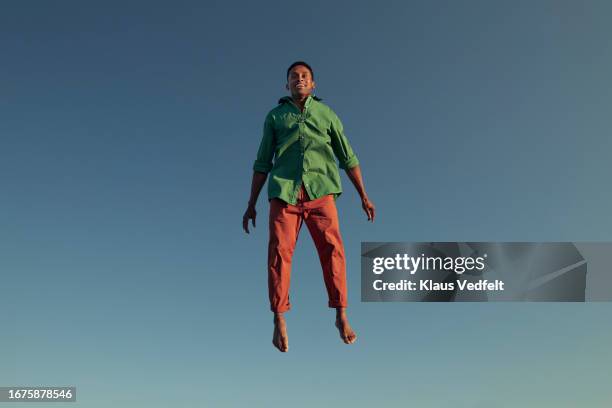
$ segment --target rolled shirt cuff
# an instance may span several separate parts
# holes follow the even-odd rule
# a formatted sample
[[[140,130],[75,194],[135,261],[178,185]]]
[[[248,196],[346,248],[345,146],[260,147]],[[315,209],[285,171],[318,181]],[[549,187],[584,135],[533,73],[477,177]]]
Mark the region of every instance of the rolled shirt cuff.
[[[253,166],[253,170],[257,172],[265,173],[269,173],[272,168],[274,166],[268,163],[264,163],[257,161],[255,161]]]
[[[354,156],[351,158],[343,163],[339,163],[339,167],[344,170],[347,170],[356,166],[359,165],[359,162],[356,156]]]

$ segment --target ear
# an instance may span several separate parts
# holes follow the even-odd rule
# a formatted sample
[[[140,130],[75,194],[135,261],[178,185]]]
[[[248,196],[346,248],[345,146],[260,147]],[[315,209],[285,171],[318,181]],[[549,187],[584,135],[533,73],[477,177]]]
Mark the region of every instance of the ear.
[[[313,80],[312,85],[313,90],[315,87],[316,89],[316,84]]]
[[[290,89],[288,83],[286,83],[285,87],[288,91]]]

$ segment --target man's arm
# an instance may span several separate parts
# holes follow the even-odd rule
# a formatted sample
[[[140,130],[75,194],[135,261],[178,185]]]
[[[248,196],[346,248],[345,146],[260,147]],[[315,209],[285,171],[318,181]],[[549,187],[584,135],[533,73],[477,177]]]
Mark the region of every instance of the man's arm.
[[[343,126],[341,120],[334,114],[332,117],[329,135],[331,139],[332,148],[339,162],[339,167],[345,170],[349,178],[355,187],[362,200],[362,206],[369,220],[373,222],[375,214],[375,208],[372,202],[368,199],[363,182],[360,169],[359,162],[343,130]]]
[[[247,234],[249,233],[248,224],[248,220],[252,218],[252,223],[253,227],[256,227],[256,211],[255,206],[259,195],[262,188],[266,181],[267,177],[267,173],[263,173],[255,171],[253,173],[250,197],[247,208],[243,217],[243,228]]]
[[[374,204],[370,201],[366,193],[361,174],[360,167],[361,166],[357,165],[356,166],[346,169],[347,174],[349,178],[355,187],[362,200],[362,207],[368,216],[368,220],[374,222],[375,212],[375,208]]]
[[[256,213],[255,206],[261,190],[267,179],[267,175],[273,167],[274,147],[274,128],[272,115],[268,114],[264,122],[263,135],[253,167],[254,173],[253,173],[250,197],[247,208],[243,217],[243,228],[247,234],[249,233],[248,224],[248,220],[252,219],[253,228],[256,226]]]
[[[332,149],[339,162],[339,167],[348,172],[350,168],[357,166],[359,162],[344,132],[342,123],[335,113],[333,113],[329,130],[329,137],[330,135]]]

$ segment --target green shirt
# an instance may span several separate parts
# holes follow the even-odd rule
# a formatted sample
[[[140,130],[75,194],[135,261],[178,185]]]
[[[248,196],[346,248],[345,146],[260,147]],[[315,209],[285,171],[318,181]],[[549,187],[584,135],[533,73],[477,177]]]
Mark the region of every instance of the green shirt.
[[[307,99],[302,113],[289,96],[279,99],[279,105],[270,111],[265,118],[263,135],[253,167],[255,172],[270,173],[268,184],[268,201],[277,197],[294,206],[302,181],[310,199],[316,199],[332,193],[336,200],[342,192],[340,177],[336,157],[340,168],[347,170],[358,165],[358,160],[343,132],[343,125],[334,111],[315,96],[310,95]]]

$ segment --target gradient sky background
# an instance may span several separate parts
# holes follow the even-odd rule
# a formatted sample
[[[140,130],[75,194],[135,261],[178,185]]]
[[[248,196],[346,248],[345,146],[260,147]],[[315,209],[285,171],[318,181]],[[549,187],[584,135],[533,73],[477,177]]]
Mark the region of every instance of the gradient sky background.
[[[5,1],[0,14],[0,229],[0,385],[76,385],[79,403],[53,407],[268,407],[278,404],[294,407],[337,406],[441,407],[608,407],[612,403],[611,304],[503,303],[456,304],[360,303],[360,241],[612,241],[611,140],[612,3],[603,1],[471,1],[335,3],[311,2],[153,2]],[[334,311],[328,307],[316,251],[306,228],[302,230],[294,258],[291,311],[288,315],[290,353],[280,354],[271,344],[272,320],[267,297],[266,258],[268,206],[265,189],[258,203],[259,225],[250,236],[240,230],[264,116],[284,94],[286,66],[300,58],[314,67],[318,94],[338,113],[361,164],[367,191],[378,210],[375,224],[368,223],[349,179],[341,173],[345,192],[337,202],[348,261],[350,317],[359,338],[354,346],[343,345],[333,325]]]

